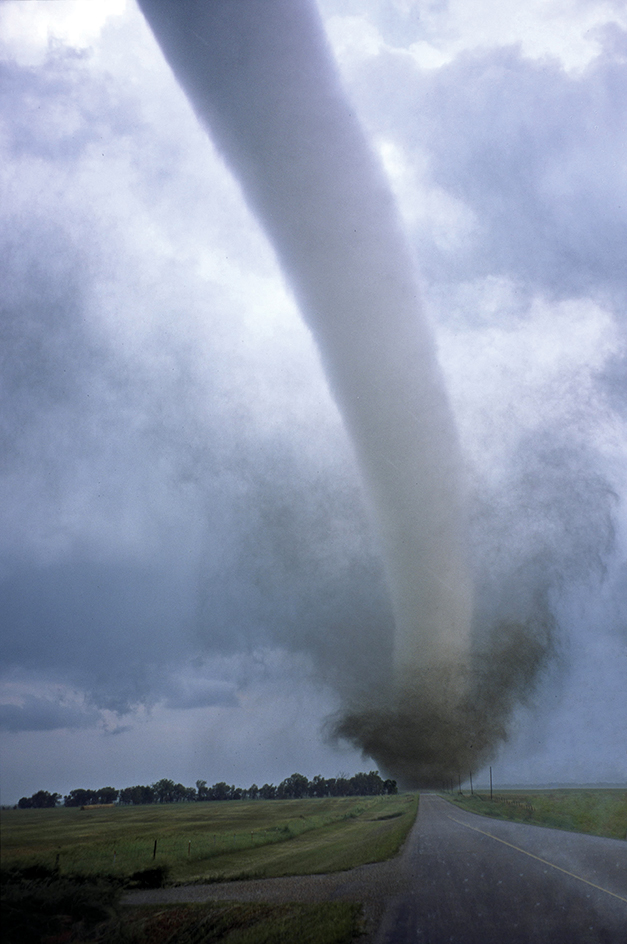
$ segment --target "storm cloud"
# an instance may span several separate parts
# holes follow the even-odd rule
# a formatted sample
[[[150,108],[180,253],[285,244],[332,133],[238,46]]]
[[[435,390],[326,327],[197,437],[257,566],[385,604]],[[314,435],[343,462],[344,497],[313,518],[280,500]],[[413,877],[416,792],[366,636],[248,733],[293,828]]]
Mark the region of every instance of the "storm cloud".
[[[137,737],[167,736],[169,718],[186,716],[195,751],[215,723],[229,730],[239,752],[254,741],[247,702],[279,733],[264,755],[291,763],[279,717],[293,704],[315,733],[329,713],[390,672],[393,617],[378,539],[370,522],[357,463],[315,350],[269,245],[225,166],[169,72],[136,7],[112,17],[83,45],[72,39],[30,48],[8,3],[2,72],[3,181],[1,547],[5,724],[14,760],[4,790],[23,793],[80,786],[46,759],[37,782],[23,730],[92,732],[86,765],[99,781],[100,732],[122,727],[110,769],[123,771]],[[528,705],[514,716],[510,746],[495,760],[509,779],[523,779],[529,766],[543,779],[625,779],[614,745],[626,721],[626,566],[625,191],[625,24],[599,21],[594,50],[578,65],[533,54],[527,39],[446,48],[446,11],[378,4],[356,8],[329,0],[320,6],[350,102],[387,171],[421,275],[421,287],[459,433],[470,493],[469,548],[480,624],[536,622],[538,640],[550,623],[551,661]],[[205,774],[206,753],[154,774],[191,781]],[[358,754],[311,746],[331,769],[362,763]],[[213,779],[234,779],[248,769],[222,744],[224,764]],[[271,763],[251,779],[286,776]]]

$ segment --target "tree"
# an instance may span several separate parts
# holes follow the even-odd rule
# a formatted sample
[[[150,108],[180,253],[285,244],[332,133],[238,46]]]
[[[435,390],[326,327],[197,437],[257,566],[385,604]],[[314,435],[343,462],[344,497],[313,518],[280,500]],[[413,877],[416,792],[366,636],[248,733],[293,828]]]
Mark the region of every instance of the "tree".
[[[18,808],[24,809],[31,808],[52,808],[56,806],[59,799],[61,799],[61,795],[57,793],[50,793],[47,791],[41,790],[34,793],[30,798],[22,797],[18,802]]]
[[[94,804],[98,802],[98,791],[78,788],[71,791],[64,799],[64,805],[67,807],[77,807]]]
[[[208,788],[206,780],[197,780],[195,788],[164,778],[151,785],[138,785],[118,790],[110,786],[94,790],[80,788],[72,790],[64,799],[58,794],[40,790],[31,797],[23,797],[18,801],[17,808],[54,807],[62,798],[66,807],[74,807],[118,803],[128,805],[216,800],[259,799],[296,799],[311,797],[395,794],[399,791],[396,781],[389,779],[382,781],[378,771],[360,772],[348,779],[342,774],[327,780],[320,775],[315,775],[311,782],[301,773],[294,773],[276,786],[266,783],[260,788],[255,782],[247,790],[221,781]]]
[[[186,788],[181,782],[174,785],[172,792],[172,798],[171,802],[180,802],[189,799],[196,799],[196,794],[194,788]],[[190,789],[194,795],[191,798],[189,795]]]
[[[142,804],[151,804],[155,802],[155,796],[153,787],[150,785],[147,785],[136,788],[141,791],[141,798],[138,802]]]
[[[348,796],[350,793],[350,784],[347,778],[339,776],[328,782],[333,785],[330,789],[331,795],[336,797],[341,796]]]
[[[308,795],[309,789],[309,782],[306,777],[298,773],[294,773],[279,784],[277,791],[277,798],[291,798],[298,799]]]
[[[326,780],[320,775],[315,775],[309,786],[309,792],[310,796],[319,797],[325,797],[328,793],[328,785]]]
[[[207,786],[207,782],[204,780],[196,780],[197,801],[206,801],[210,799],[210,791]]]
[[[350,780],[350,787],[352,795],[360,795],[364,796],[381,795],[384,791],[384,785],[379,775],[378,771],[371,771],[367,774],[362,772],[355,774]]]
[[[156,802],[163,803],[169,803],[173,802],[177,785],[172,780],[165,778],[163,778],[152,785]]]
[[[149,786],[138,785],[131,787],[127,787],[120,791],[119,799],[120,803],[130,805],[136,805],[149,804],[153,803],[155,798],[153,787]]]
[[[211,796],[211,800],[226,800],[230,799],[230,795],[231,787],[225,782],[218,782],[212,786],[210,792]]]
[[[101,788],[97,792],[97,802],[103,804],[109,804],[114,803],[117,801],[119,794],[118,790],[110,786]]]

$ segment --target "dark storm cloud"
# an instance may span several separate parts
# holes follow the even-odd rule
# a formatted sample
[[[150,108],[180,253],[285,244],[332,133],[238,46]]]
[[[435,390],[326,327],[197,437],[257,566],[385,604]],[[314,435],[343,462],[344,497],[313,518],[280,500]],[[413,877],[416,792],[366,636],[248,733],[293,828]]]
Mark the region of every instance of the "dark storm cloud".
[[[272,751],[288,765],[291,747],[282,746],[278,704],[303,664],[350,700],[361,690],[374,691],[391,667],[392,614],[379,553],[367,518],[355,461],[337,416],[319,391],[324,385],[315,357],[300,339],[294,352],[285,341],[286,327],[268,328],[276,298],[258,309],[254,292],[236,294],[251,279],[280,281],[253,221],[241,208],[181,92],[163,71],[127,73],[143,25],[138,14],[124,26],[134,32],[115,60],[111,36],[101,62],[58,50],[39,70],[5,66],[3,111],[7,197],[2,245],[2,413],[0,561],[3,663],[31,684],[58,682],[80,691],[84,707],[30,695],[4,708],[9,731],[102,726],[102,709],[124,714],[139,704],[180,711],[179,723],[194,728],[192,709],[216,706],[244,715],[242,691],[258,677],[252,667],[278,651],[269,717],[279,732]],[[625,292],[624,35],[606,33],[605,53],[577,77],[553,63],[526,60],[514,49],[472,53],[428,74],[387,53],[363,66],[351,91],[371,131],[399,142],[410,171],[420,174],[427,154],[427,179],[471,209],[475,223],[443,250],[426,224],[412,230],[446,361],[447,331],[458,335],[490,372],[490,324],[515,332],[530,319],[530,298],[586,295],[623,317]],[[514,408],[536,381],[518,369],[519,356],[543,338],[539,323],[500,363],[502,387],[466,388],[462,362],[458,399],[485,416],[495,448],[473,466],[472,565],[477,577],[477,647],[492,647],[509,679],[511,701],[497,705],[504,718],[546,655],[581,653],[579,682],[618,693],[616,674],[582,664],[607,629],[624,639],[627,577],[619,516],[622,498],[619,414],[627,405],[624,354],[618,347],[580,380],[565,363],[537,393],[532,424],[525,426]],[[489,277],[509,281],[517,298],[487,313],[481,293],[457,288]],[[612,756],[625,705],[616,695],[602,757]],[[505,693],[496,676],[480,672],[482,706]],[[386,706],[370,719],[381,750],[399,750],[380,726]],[[613,467],[602,451],[607,425],[617,443]],[[384,35],[393,42],[404,16],[392,14]],[[256,352],[256,329],[262,322],[271,339]],[[562,738],[549,744],[551,764],[561,758]],[[563,710],[562,725],[577,726],[583,716]],[[229,742],[239,743],[239,720],[229,720]],[[238,263],[220,283],[219,273],[230,257]],[[505,624],[512,630],[496,641],[490,628]],[[595,601],[585,622],[577,601]],[[485,351],[471,344],[486,329]],[[423,719],[410,700],[400,708]],[[557,696],[551,689],[542,702],[551,708]],[[124,735],[128,725],[106,730]]]
[[[506,569],[514,571],[526,561],[524,566],[537,572],[534,579],[520,581],[521,590],[526,586],[557,586],[573,583],[589,577],[597,579],[604,575],[608,561],[615,548],[614,515],[618,499],[592,449],[572,441],[571,432],[549,427],[521,437],[509,460],[505,489],[485,494],[477,503],[475,533],[489,539],[480,549],[478,556],[482,566],[497,584],[506,579]],[[509,585],[507,593],[513,605],[512,589]]]
[[[65,704],[51,699],[27,695],[23,697],[21,705],[7,704],[0,704],[0,729],[8,732],[31,731],[50,731],[62,728],[85,728],[94,726],[97,722],[99,717],[96,711]]]
[[[627,415],[627,330],[626,336],[621,350],[611,356],[599,372],[598,381],[606,391],[609,403],[617,412]]]
[[[11,489],[13,507],[20,506],[19,531],[4,548],[1,594],[4,617],[3,661],[83,685],[96,705],[120,711],[160,698],[164,666],[175,668],[196,651],[231,652],[264,644],[309,651],[323,672],[350,651],[363,670],[367,660],[361,632],[374,639],[390,620],[380,565],[371,547],[357,483],[347,461],[310,467],[291,441],[244,426],[235,403],[231,414],[227,403],[211,418],[195,410],[201,384],[193,363],[180,351],[167,373],[123,361],[94,335],[83,318],[90,289],[81,254],[53,230],[38,236],[30,260],[28,239],[3,257],[8,286],[3,318],[4,394],[3,460],[5,489]],[[123,549],[128,519],[151,522],[140,549]],[[30,541],[39,532],[58,549],[41,551],[42,560],[30,560]],[[64,534],[58,510],[77,502],[81,517],[68,523]],[[118,546],[109,529],[117,520],[120,532]],[[171,506],[181,518],[172,522]]]
[[[627,561],[617,568],[615,575],[613,575],[613,583],[608,594],[611,600],[611,625],[615,632],[627,642],[627,620],[625,616],[627,613]]]
[[[1,337],[3,539],[0,543],[3,661],[81,687],[95,706],[121,712],[167,698],[181,707],[227,697],[209,680],[204,694],[173,690],[174,680],[195,653],[231,653],[267,645],[308,652],[322,675],[338,679],[337,663],[351,656],[356,671],[341,676],[349,688],[360,675],[373,677],[385,667],[386,647],[375,666],[368,657],[368,645],[389,637],[390,613],[380,563],[369,532],[353,460],[336,419],[323,414],[329,435],[321,450],[312,449],[309,417],[303,427],[261,422],[249,405],[248,383],[255,383],[242,360],[238,311],[228,329],[229,302],[182,263],[168,260],[155,286],[146,260],[126,240],[124,216],[113,233],[95,180],[83,179],[93,141],[92,114],[80,102],[95,98],[100,76],[74,74],[87,61],[58,56],[36,73],[12,66],[15,88],[27,90],[31,112],[65,110],[51,136],[63,140],[68,124],[74,144],[61,150],[77,164],[74,183],[59,175],[60,152],[50,145],[50,123],[34,123],[27,136],[18,111],[5,101],[5,118],[25,167],[24,184],[39,195],[28,219],[22,213],[18,190],[12,196],[0,254],[3,287]],[[140,208],[156,186],[162,208],[180,187],[175,175],[159,176],[160,138],[147,142],[143,125],[129,142],[126,128],[101,101],[97,116],[111,152],[125,152],[147,169],[132,196]],[[154,324],[140,346],[133,346],[101,318],[103,281],[122,286],[114,302],[129,325],[149,308]],[[200,307],[212,328],[211,345],[199,348],[190,314]],[[129,183],[125,165],[107,179],[112,197]],[[186,202],[179,212],[188,224],[192,218]],[[298,361],[280,368],[299,371]]]
[[[61,563],[36,568],[25,565],[12,571],[0,588],[5,624],[11,630],[5,634],[3,653],[5,663],[41,673],[43,669],[59,679],[84,684],[97,706],[125,711],[130,705],[153,699],[151,672],[158,666],[181,659],[187,652],[193,603],[189,585],[167,571],[119,563],[87,562],[83,560],[66,560]]]
[[[0,327],[0,388],[5,405],[0,422],[2,445],[0,464],[5,473],[4,488],[17,484],[12,503],[14,511],[24,500],[29,480],[37,482],[34,508],[39,502],[48,512],[78,478],[84,461],[101,462],[104,455],[130,446],[128,431],[124,429],[125,372],[113,361],[104,343],[94,334],[86,316],[91,259],[88,248],[79,248],[60,222],[45,217],[26,225],[22,219],[10,222],[1,241],[0,273],[3,286]],[[96,469],[81,489],[105,494],[109,487],[103,469],[99,479]],[[103,427],[115,424],[127,443],[103,442]],[[20,508],[20,530],[27,527],[28,504]],[[32,538],[42,521],[33,520],[31,533],[24,529],[24,536]],[[4,545],[10,540],[5,534]]]
[[[164,704],[166,708],[184,710],[218,705],[236,707],[238,703],[233,683],[206,680],[192,677],[183,679],[171,679],[165,684],[163,694],[165,695]]]

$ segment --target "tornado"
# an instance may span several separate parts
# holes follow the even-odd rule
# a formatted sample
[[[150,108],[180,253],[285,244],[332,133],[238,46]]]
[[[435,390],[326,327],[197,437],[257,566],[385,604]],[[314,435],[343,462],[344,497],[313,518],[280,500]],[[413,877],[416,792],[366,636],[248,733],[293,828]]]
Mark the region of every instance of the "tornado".
[[[438,363],[432,334],[422,310],[415,266],[386,177],[345,95],[315,4],[302,0],[139,0],[140,6],[174,74],[241,187],[245,199],[266,232],[318,349],[329,385],[354,448],[366,498],[381,549],[395,622],[392,670],[388,685],[345,707],[333,723],[336,735],[350,740],[408,786],[433,783],[465,764],[483,736],[469,707],[473,589],[469,563],[462,459],[453,417]]]

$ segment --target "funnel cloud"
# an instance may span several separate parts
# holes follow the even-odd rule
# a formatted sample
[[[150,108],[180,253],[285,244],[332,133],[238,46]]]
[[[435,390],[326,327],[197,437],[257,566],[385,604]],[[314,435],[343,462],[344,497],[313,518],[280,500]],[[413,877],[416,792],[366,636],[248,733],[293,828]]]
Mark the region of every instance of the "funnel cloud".
[[[627,722],[627,292],[625,270],[627,17],[599,0],[525,6],[504,0],[497,19],[488,0],[434,4],[388,0],[237,0],[89,3],[6,0],[0,6],[0,178],[4,195],[0,232],[0,602],[2,641],[0,712],[3,803],[37,792],[154,782],[278,783],[294,770],[331,777],[375,766],[405,786],[486,781],[489,763],[497,783],[625,782],[627,762],[619,749]]]
[[[247,200],[267,232],[319,350],[329,383],[353,445],[382,550],[394,621],[392,673],[378,694],[379,707],[353,708],[338,720],[332,733],[348,739],[409,786],[432,784],[484,762],[505,733],[505,723],[516,693],[529,687],[548,645],[535,642],[523,628],[500,624],[489,650],[489,672],[472,641],[473,598],[463,466],[457,432],[428,326],[423,314],[415,268],[390,189],[343,92],[316,9],[309,0],[276,0],[200,3],[195,0],[140,0],[140,4],[175,74],[241,184]]]

